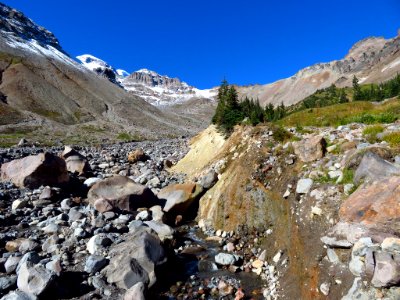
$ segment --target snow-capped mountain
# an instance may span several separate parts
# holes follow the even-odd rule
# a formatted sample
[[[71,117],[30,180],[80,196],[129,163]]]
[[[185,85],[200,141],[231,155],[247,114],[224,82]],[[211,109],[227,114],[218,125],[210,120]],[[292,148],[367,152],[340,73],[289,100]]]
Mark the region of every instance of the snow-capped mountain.
[[[120,81],[124,76],[123,75],[125,71],[121,70],[117,70],[110,65],[104,61],[92,55],[88,54],[84,54],[76,57],[81,63],[83,66],[99,75],[103,76],[110,80],[111,82],[116,84],[119,85]]]
[[[153,71],[146,69],[141,69],[133,73],[121,80],[122,86],[127,90],[143,98],[153,105],[161,106],[170,105],[181,103],[193,98],[202,98],[213,99],[216,94],[216,89],[211,89],[201,90],[189,85],[177,78],[171,78],[165,75],[161,75]]]
[[[120,69],[116,69],[104,61],[92,55],[86,54],[77,57],[84,67],[98,74],[106,77],[112,82],[121,86],[126,90],[133,94],[141,97],[151,104],[158,106],[164,106],[176,104],[184,102],[194,98],[200,98],[213,99],[216,94],[216,89],[211,89],[201,90],[189,85],[177,78],[171,78],[165,75],[161,75],[153,71],[146,69],[139,70],[130,74],[124,70]]]

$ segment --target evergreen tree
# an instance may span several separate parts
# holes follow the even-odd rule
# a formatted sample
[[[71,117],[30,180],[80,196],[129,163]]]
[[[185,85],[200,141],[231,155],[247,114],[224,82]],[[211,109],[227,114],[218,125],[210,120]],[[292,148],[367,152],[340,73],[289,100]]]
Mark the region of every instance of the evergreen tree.
[[[363,97],[362,92],[360,87],[358,78],[354,75],[352,83],[353,83],[353,91],[354,93],[353,100],[358,101],[356,100],[361,100]]]
[[[344,89],[341,89],[339,99],[339,103],[345,103],[349,102],[349,100],[346,95],[346,93]]]
[[[272,103],[269,103],[265,108],[265,120],[270,122],[274,120],[274,107]]]
[[[232,130],[234,126],[240,122],[243,118],[238,99],[238,95],[234,87],[229,85],[227,81],[223,80],[218,91],[217,100],[218,98],[218,103],[215,114],[212,119],[212,122],[221,128],[228,132]]]

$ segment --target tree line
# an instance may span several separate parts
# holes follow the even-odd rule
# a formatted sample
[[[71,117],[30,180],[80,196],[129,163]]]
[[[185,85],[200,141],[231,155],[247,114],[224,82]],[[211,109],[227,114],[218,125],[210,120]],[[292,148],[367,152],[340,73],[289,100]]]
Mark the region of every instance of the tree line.
[[[400,74],[397,74],[395,77],[385,82],[378,84],[369,84],[361,86],[359,83],[359,79],[355,76],[353,78],[353,101],[382,101],[389,98],[400,96]]]
[[[286,107],[282,104],[275,108],[272,104],[268,104],[264,109],[260,104],[258,99],[254,100],[246,97],[241,101],[239,102],[238,94],[234,86],[229,84],[226,80],[223,80],[219,88],[217,97],[218,103],[215,114],[212,119],[212,123],[215,124],[226,131],[231,131],[235,125],[244,122],[248,124],[255,125],[259,123],[270,121],[275,121],[283,118],[286,114]]]

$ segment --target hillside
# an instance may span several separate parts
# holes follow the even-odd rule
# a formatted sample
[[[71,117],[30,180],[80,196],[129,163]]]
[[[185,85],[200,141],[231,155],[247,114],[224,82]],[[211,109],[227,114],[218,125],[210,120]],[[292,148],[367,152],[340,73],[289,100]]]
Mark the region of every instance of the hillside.
[[[95,141],[99,142],[103,139],[116,140],[116,136],[122,132],[128,132],[132,137],[151,138],[167,136],[188,135],[195,133],[205,124],[188,118],[181,120],[181,116],[161,111],[137,96],[130,94],[120,87],[112,83],[103,76],[99,76],[88,70],[72,59],[63,50],[58,41],[50,32],[34,23],[19,12],[1,4],[0,9],[0,18],[3,25],[0,31],[0,77],[1,113],[8,116],[2,119],[2,127],[0,131],[9,132],[11,127],[13,132],[30,131],[36,140],[46,140],[51,143],[47,134],[53,132],[50,138],[56,140],[62,139],[67,140],[69,135],[77,141]],[[6,112],[12,112],[12,116]]]
[[[263,107],[270,102],[277,106],[282,102],[287,106],[298,102],[320,89],[326,88],[334,84],[339,87],[351,86],[354,74],[360,79],[360,83],[378,83],[389,79],[395,76],[400,70],[400,37],[398,36],[388,40],[378,37],[371,37],[358,42],[352,47],[344,58],[339,60],[326,63],[319,63],[301,70],[291,77],[276,81],[276,82],[263,85],[237,86],[240,97],[258,98]]]

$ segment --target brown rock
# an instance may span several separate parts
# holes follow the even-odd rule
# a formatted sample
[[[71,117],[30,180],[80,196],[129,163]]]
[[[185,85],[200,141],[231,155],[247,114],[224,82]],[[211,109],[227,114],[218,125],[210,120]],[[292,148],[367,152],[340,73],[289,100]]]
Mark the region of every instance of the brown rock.
[[[92,186],[88,193],[88,200],[94,207],[104,211],[110,210],[110,207],[128,211],[134,211],[141,207],[149,208],[155,205],[159,205],[160,202],[150,189],[135,182],[127,177],[121,176],[114,176],[98,182]]]
[[[68,182],[69,178],[66,167],[65,161],[59,157],[47,152],[36,155],[25,157],[25,158],[14,160],[1,166],[1,181],[10,181],[19,187],[25,187],[33,189],[41,186],[42,185],[57,185]]]
[[[293,144],[295,154],[304,162],[309,162],[317,160],[321,158],[325,155],[326,151],[326,142],[324,138],[320,136],[311,136],[300,141],[291,143]]]
[[[142,149],[138,149],[133,151],[129,153],[128,154],[128,161],[131,163],[135,163],[139,161],[145,161],[149,158]]]
[[[5,248],[8,252],[15,252],[19,250],[19,248],[21,245],[26,239],[24,238],[20,238],[15,240],[9,241],[6,243]]]
[[[91,169],[88,162],[86,158],[77,151],[69,146],[65,146],[65,148],[61,155],[62,159],[63,157],[66,163],[67,169],[67,170],[72,173],[77,173],[80,175],[84,174],[91,171]]]
[[[101,213],[108,212],[106,211],[111,211],[113,210],[113,206],[107,200],[103,199],[97,199],[94,203],[93,205],[96,210]]]
[[[350,141],[348,142],[344,142],[340,147],[341,151],[343,152],[354,149],[358,146],[357,145],[354,141]]]
[[[376,181],[369,185],[364,185],[357,189],[341,206],[339,214],[342,220],[354,223],[360,223],[368,228],[373,228],[387,232],[400,231],[400,177],[391,177],[378,181]]]
[[[202,193],[203,189],[200,185],[192,183],[185,184],[174,184],[166,187],[161,190],[158,194],[158,199],[165,199],[166,203],[163,209],[166,213],[167,212],[173,213],[179,215],[184,215],[195,200],[198,200],[199,195]]]

